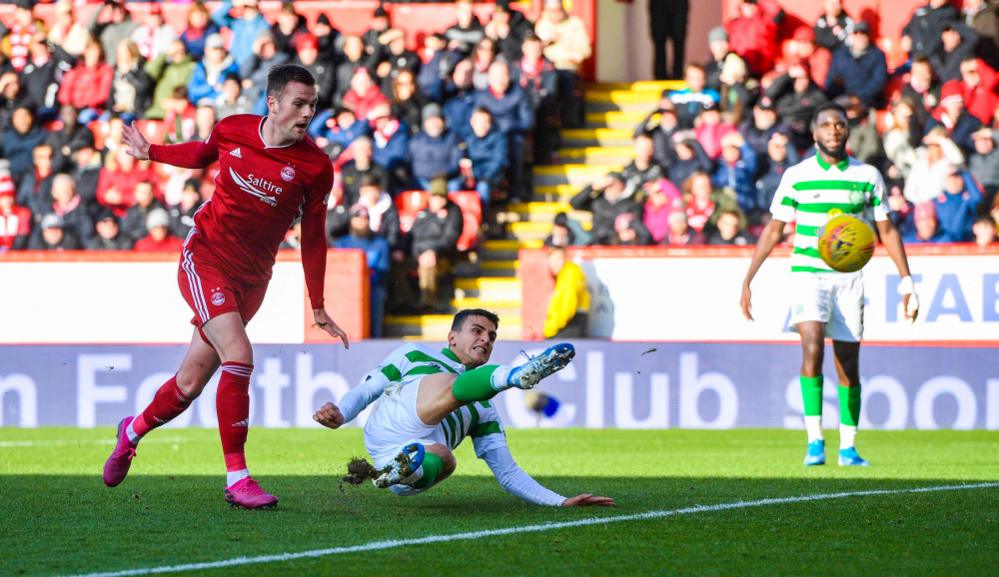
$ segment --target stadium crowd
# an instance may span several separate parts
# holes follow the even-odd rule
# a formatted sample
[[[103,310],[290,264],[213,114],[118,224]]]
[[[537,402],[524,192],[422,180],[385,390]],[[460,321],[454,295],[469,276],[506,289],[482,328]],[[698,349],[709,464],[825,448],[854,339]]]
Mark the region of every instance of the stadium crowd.
[[[585,25],[557,0],[546,0],[536,22],[501,0],[485,23],[479,20],[471,0],[453,2],[455,25],[427,32],[416,52],[382,7],[375,10],[364,35],[340,34],[333,9],[310,24],[288,1],[268,20],[254,0],[225,1],[213,10],[192,2],[182,32],[165,22],[159,3],[135,13],[118,0],[107,0],[88,18],[80,18],[73,0],[59,0],[50,23],[36,18],[32,0],[18,0],[12,19],[0,35],[0,249],[178,251],[199,207],[213,195],[215,168],[198,171],[139,161],[124,153],[122,126],[135,121],[150,140],[171,143],[207,138],[218,119],[238,113],[266,114],[266,73],[272,65],[293,61],[309,69],[319,81],[319,110],[308,132],[330,157],[337,171],[327,219],[329,245],[365,249],[372,275],[372,318],[377,336],[383,303],[396,312],[435,310],[451,300],[445,289],[465,226],[456,191],[473,191],[481,209],[532,198],[530,166],[557,162],[561,128],[584,124],[579,68],[592,52]],[[900,43],[903,59],[891,70],[867,23],[844,12],[838,0],[826,0],[820,19],[781,41],[776,29],[783,13],[774,0],[741,0],[738,17],[709,33],[710,62],[685,65],[685,89],[664,91],[658,105],[635,129],[633,162],[584,188],[570,200],[573,208],[594,213],[589,231],[565,214],[557,215],[549,245],[748,245],[766,221],[769,205],[784,169],[811,153],[810,116],[817,105],[835,98],[850,112],[850,153],[883,169],[891,213],[909,242],[994,242],[998,216],[999,155],[997,145],[999,91],[996,5],[985,0],[965,0],[960,11],[945,0],[932,0],[914,13]],[[429,191],[412,215],[400,214],[401,198],[410,190]],[[298,246],[298,227],[289,231],[285,247]]]
[[[201,3],[190,4],[186,28],[179,32],[164,21],[161,4],[151,2],[135,19],[127,4],[107,0],[87,19],[78,18],[73,1],[60,0],[49,25],[35,17],[33,0],[18,0],[11,24],[0,32],[0,126],[3,162],[0,179],[0,250],[177,250],[193,223],[193,214],[212,196],[214,169],[195,171],[137,161],[123,151],[122,126],[135,121],[151,141],[174,143],[207,138],[218,120],[233,114],[267,112],[265,88],[268,69],[278,63],[295,62],[309,69],[318,80],[319,110],[308,132],[328,154],[339,172],[329,206],[328,233],[330,246],[357,246],[367,251],[377,292],[384,293],[390,272],[419,279],[422,308],[434,307],[437,280],[446,273],[463,228],[462,211],[447,194],[461,190],[475,191],[482,205],[530,197],[529,164],[548,161],[557,153],[560,127],[581,124],[583,108],[578,69],[592,51],[583,21],[567,13],[559,0],[548,0],[536,22],[499,0],[487,23],[478,20],[471,0],[458,0],[452,5],[457,23],[441,31],[429,30],[418,52],[408,49],[405,32],[390,27],[389,13],[381,6],[371,15],[370,29],[362,35],[341,34],[335,27],[335,9],[320,15],[311,27],[289,1],[268,21],[255,0],[227,1],[211,11]],[[431,191],[425,207],[408,222],[400,219],[394,198],[410,189]],[[285,245],[297,247],[297,228],[290,230]],[[393,300],[404,305],[413,302],[403,289]]]
[[[573,209],[593,211],[592,231],[586,231],[565,214],[557,215],[549,245],[749,245],[768,220],[770,203],[785,169],[813,153],[810,122],[815,107],[833,99],[847,109],[851,132],[848,147],[851,155],[882,169],[890,213],[908,243],[995,242],[999,207],[996,191],[999,186],[999,76],[999,16],[995,2],[965,0],[960,11],[946,0],[932,0],[915,11],[900,42],[901,62],[892,71],[867,22],[844,12],[840,0],[824,0],[822,14],[812,26],[800,26],[788,39],[780,40],[777,26],[784,14],[774,0],[741,0],[737,17],[709,32],[710,62],[685,64],[686,89],[664,91],[658,106],[634,130],[634,160],[622,170],[609,173],[578,193],[571,201]]]

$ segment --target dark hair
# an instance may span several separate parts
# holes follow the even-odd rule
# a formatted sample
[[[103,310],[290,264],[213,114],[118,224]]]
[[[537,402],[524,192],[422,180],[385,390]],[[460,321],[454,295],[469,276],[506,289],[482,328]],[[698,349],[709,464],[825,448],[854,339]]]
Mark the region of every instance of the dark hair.
[[[492,312],[482,309],[464,309],[455,314],[450,331],[461,331],[466,319],[473,316],[480,316],[485,318],[493,323],[498,329],[499,323],[499,316]]]
[[[478,113],[486,114],[487,115],[492,119],[493,115],[490,109],[486,107],[482,106],[478,106],[473,109],[473,114]]]
[[[278,99],[287,85],[292,82],[297,82],[309,86],[316,86],[316,81],[311,72],[302,66],[294,64],[280,64],[272,67],[268,73],[267,80],[267,96],[273,96]]]
[[[814,112],[811,123],[811,128],[814,130],[816,126],[817,120],[823,112],[831,110],[836,111],[843,115],[844,118],[847,118],[847,113],[844,107],[834,101],[827,102],[819,106]]]
[[[370,186],[375,186],[381,188],[382,185],[381,180],[377,175],[370,173],[366,173],[361,175],[358,181],[358,188]]]

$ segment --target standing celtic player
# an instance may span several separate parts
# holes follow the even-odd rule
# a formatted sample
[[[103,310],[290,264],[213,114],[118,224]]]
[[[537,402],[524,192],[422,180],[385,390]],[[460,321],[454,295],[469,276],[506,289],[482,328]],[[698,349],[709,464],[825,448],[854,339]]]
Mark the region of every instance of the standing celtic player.
[[[817,154],[787,169],[782,177],[771,207],[772,219],[761,235],[742,286],[741,307],[745,318],[752,320],[750,284],[762,264],[780,240],[786,223],[795,222],[794,246],[791,258],[791,276],[788,293],[791,309],[790,325],[800,334],[803,354],[800,377],[808,442],[805,466],[825,464],[825,447],[821,426],[824,342],[826,336],[832,339],[836,370],[839,380],[838,395],[840,403],[840,443],[839,462],[841,466],[866,466],[870,464],[856,452],[855,440],[860,411],[859,351],[863,328],[863,306],[864,292],[861,272],[843,273],[833,271],[819,256],[817,248],[819,232],[830,218],[840,214],[850,214],[875,223],[881,240],[898,271],[906,319],[914,321],[919,307],[900,234],[888,218],[883,180],[877,169],[848,156],[846,150],[849,129],[844,108],[832,103],[819,107],[811,123]]]
[[[379,400],[363,428],[365,445],[378,470],[367,470],[375,485],[403,496],[420,493],[442,481],[454,471],[456,462],[452,451],[466,438],[471,437],[477,457],[484,460],[502,487],[520,498],[539,505],[560,506],[613,506],[613,499],[586,493],[567,498],[544,487],[520,468],[511,457],[498,413],[488,400],[502,391],[511,388],[531,389],[542,379],[565,367],[574,355],[574,348],[568,343],[556,344],[521,366],[487,365],[497,335],[498,317],[493,313],[478,309],[465,309],[455,315],[446,347],[438,352],[413,344],[403,345],[386,357],[378,368],[368,373],[359,384],[335,404],[327,403],[313,415],[317,422],[334,429],[354,419],[365,407]]]

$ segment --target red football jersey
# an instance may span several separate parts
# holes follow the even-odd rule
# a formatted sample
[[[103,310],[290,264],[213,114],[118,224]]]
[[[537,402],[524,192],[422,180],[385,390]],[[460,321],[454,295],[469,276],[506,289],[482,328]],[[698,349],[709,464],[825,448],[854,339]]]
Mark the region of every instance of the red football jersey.
[[[219,167],[214,196],[196,213],[194,226],[185,244],[192,251],[207,250],[227,275],[245,284],[255,284],[269,280],[278,248],[295,218],[302,214],[302,256],[306,282],[313,308],[322,308],[327,245],[325,234],[326,198],[333,185],[332,163],[328,157],[309,137],[286,147],[265,147],[262,135],[263,117],[255,115],[234,115],[219,121],[207,141],[172,145],[150,145],[149,155],[152,160],[188,168],[203,168],[218,159]]]

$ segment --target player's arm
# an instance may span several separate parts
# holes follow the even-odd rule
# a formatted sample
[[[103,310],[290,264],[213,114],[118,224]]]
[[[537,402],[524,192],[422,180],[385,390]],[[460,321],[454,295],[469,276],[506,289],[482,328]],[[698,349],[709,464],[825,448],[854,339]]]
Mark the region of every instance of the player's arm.
[[[597,496],[587,493],[567,498],[543,486],[517,465],[505,443],[498,444],[484,451],[480,456],[487,464],[499,483],[505,490],[518,497],[533,504],[549,506],[615,506],[613,498]]]
[[[322,173],[312,184],[306,193],[306,199],[301,222],[302,229],[301,248],[302,260],[306,284],[316,325],[334,338],[340,338],[344,344],[349,349],[349,340],[346,333],[326,312],[324,304],[324,289],[327,253],[326,228],[326,199],[332,188],[333,182],[332,164],[327,163]]]
[[[123,139],[127,153],[139,160],[151,160],[185,168],[197,169],[206,167],[218,158],[218,149],[216,135],[217,126],[212,132],[209,138],[203,142],[190,142],[172,145],[155,145],[148,142],[134,123],[123,126]]]
[[[903,306],[905,318],[911,322],[915,322],[919,309],[918,295],[916,295],[913,281],[911,277],[904,246],[901,239],[901,234],[890,219],[875,221],[881,241],[896,267],[901,280],[899,289],[903,295]]]
[[[334,429],[352,421],[367,407],[378,399],[392,382],[380,368],[366,374],[360,383],[341,398],[338,405],[328,402],[318,409],[314,415],[314,420],[327,427]]]
[[[749,320],[753,320],[751,305],[751,291],[750,286],[753,279],[764,262],[781,239],[786,222],[774,217],[767,225],[761,234],[756,246],[748,269],[743,282],[740,304],[744,317]]]

